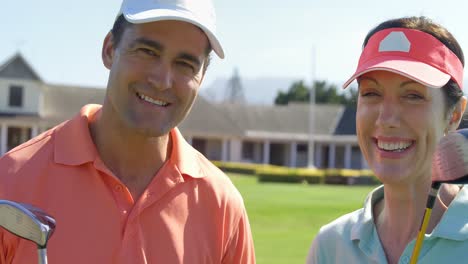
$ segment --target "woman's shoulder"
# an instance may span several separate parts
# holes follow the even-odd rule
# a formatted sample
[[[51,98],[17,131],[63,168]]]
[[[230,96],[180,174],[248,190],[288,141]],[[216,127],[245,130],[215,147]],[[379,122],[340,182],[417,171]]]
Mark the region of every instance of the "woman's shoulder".
[[[372,209],[375,204],[383,198],[383,187],[379,186],[370,192],[367,197],[362,208],[343,215],[331,222],[321,227],[311,246],[308,257],[308,263],[360,263],[365,262],[367,257],[361,251],[359,245],[361,240],[366,241],[374,241],[375,229],[374,221],[372,215]]]
[[[317,236],[317,239],[325,238],[328,241],[333,238],[337,238],[341,240],[344,238],[350,238],[352,230],[358,225],[363,224],[364,214],[364,210],[365,209],[361,208],[350,213],[343,215],[329,223],[321,227]]]
[[[360,263],[355,261],[347,262],[352,259],[355,255],[356,248],[353,240],[359,235],[357,235],[359,227],[363,224],[364,214],[364,208],[360,209],[344,215],[329,223],[321,227],[317,235],[314,239],[310,248],[306,263],[310,264],[327,263]],[[344,262],[339,260],[347,260]]]
[[[377,202],[383,199],[383,186],[378,186],[369,193],[365,199],[363,207],[361,208],[341,216],[329,223],[321,227],[315,239],[319,242],[322,240],[328,243],[336,243],[346,241],[345,243],[358,239],[368,238],[372,233],[375,227],[373,217],[373,208]]]

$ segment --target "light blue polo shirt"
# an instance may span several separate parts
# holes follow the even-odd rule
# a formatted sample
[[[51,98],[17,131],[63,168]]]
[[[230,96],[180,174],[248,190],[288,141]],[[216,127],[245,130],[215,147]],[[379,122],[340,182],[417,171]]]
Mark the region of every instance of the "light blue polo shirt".
[[[312,244],[307,261],[308,264],[344,263],[349,264],[376,263],[383,264],[388,263],[378,236],[372,213],[372,208],[379,200],[383,199],[384,193],[383,185],[372,191],[367,197],[363,208],[345,215],[322,227]],[[468,263],[468,186],[464,186],[452,202],[431,234],[426,235],[419,257],[418,264],[455,263]],[[399,260],[399,264],[407,264],[410,260],[415,240],[408,244]]]

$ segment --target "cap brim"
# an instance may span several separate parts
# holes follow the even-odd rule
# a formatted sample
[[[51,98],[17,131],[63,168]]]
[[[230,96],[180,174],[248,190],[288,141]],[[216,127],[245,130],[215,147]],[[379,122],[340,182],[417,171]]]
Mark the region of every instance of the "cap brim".
[[[186,22],[190,23],[198,27],[203,30],[207,37],[214,52],[222,59],[225,57],[224,51],[218,39],[215,35],[213,31],[204,26],[201,22],[188,12],[183,12],[179,10],[161,9],[154,9],[141,12],[132,12],[125,10],[123,12],[125,19],[131,23],[135,24],[152,22],[168,20],[174,20]]]
[[[356,71],[351,78],[350,78],[342,85],[343,89],[347,88],[356,78],[368,72],[380,70],[393,72],[394,73],[399,74],[415,81],[425,86],[433,88],[439,88],[445,85],[450,80],[451,76],[429,65],[407,57],[389,56],[380,56],[361,65]]]

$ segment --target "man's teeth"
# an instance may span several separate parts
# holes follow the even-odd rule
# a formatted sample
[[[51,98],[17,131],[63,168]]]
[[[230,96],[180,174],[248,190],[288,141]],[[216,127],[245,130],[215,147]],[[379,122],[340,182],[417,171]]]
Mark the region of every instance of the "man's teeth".
[[[410,142],[396,142],[390,143],[386,142],[378,141],[378,147],[383,150],[390,151],[400,152],[403,151],[412,145],[412,143]]]
[[[138,93],[137,92],[137,96],[141,99],[150,103],[160,106],[166,106],[169,104],[166,102],[162,101],[153,99],[145,95]]]

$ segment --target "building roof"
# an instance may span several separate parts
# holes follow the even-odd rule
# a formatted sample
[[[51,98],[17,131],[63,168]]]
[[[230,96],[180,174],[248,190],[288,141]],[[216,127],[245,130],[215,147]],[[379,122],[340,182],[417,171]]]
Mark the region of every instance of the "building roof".
[[[105,89],[99,88],[85,88],[76,86],[58,85],[48,85],[43,86],[43,104],[41,113],[41,117],[52,119],[60,119],[64,120],[72,117],[77,114],[82,107],[87,104],[102,104],[105,96]]]
[[[337,135],[356,135],[356,106],[349,106],[347,107],[346,107],[336,127],[334,134]]]
[[[210,103],[200,96],[193,107],[192,111],[180,127],[191,134],[212,135],[216,136],[224,135],[244,137],[251,135],[269,134],[274,133],[284,135],[283,138],[293,134],[309,134],[310,105],[306,104],[292,104],[284,106],[274,105],[252,105],[240,104],[218,103],[214,104]],[[314,108],[314,130],[317,134],[328,135],[332,135],[345,107],[338,105],[316,105]]]
[[[223,113],[231,120],[246,130],[257,131],[264,131],[284,133],[309,133],[310,105],[306,104],[270,105],[253,106],[237,104],[218,104],[219,111]],[[316,105],[313,109],[314,115],[314,131],[318,134],[329,134],[333,133],[335,127],[339,117],[344,107],[337,105]]]
[[[27,62],[19,52],[0,65],[0,77],[7,78],[18,79],[22,79],[38,81],[42,81],[38,74],[34,70]]]
[[[183,134],[189,134],[193,136],[201,135],[205,137],[209,136],[220,137],[230,137],[237,136],[242,134],[242,127],[228,119],[223,113],[219,111],[219,107],[215,104],[211,103],[201,96],[198,96],[189,114],[182,123],[178,126]]]

